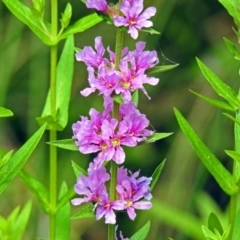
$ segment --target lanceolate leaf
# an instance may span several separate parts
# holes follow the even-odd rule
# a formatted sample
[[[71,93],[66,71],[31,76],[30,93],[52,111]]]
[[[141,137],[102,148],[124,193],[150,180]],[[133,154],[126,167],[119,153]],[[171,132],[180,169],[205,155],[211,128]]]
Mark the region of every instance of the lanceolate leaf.
[[[150,221],[148,221],[145,225],[134,234],[130,239],[131,240],[145,240],[148,234],[150,227]]]
[[[37,198],[39,203],[43,210],[47,213],[49,213],[50,209],[49,208],[49,193],[45,186],[35,178],[22,169],[19,174],[19,175],[21,179],[29,189]]]
[[[238,189],[231,174],[228,171],[221,163],[206,146],[201,140],[181,114],[177,109],[174,109],[175,114],[179,124],[183,132],[187,138],[194,150],[206,167],[216,180],[221,187],[227,194],[231,195],[237,191]]]
[[[152,175],[152,180],[150,186],[150,191],[152,191],[161,174],[161,173],[166,161],[166,159],[164,159],[158,167],[157,167]]]
[[[3,117],[8,117],[13,116],[13,112],[11,110],[1,107],[0,108],[0,118]]]
[[[73,198],[76,194],[76,192],[75,192],[73,187],[69,189],[59,200],[59,202],[58,202],[56,211],[57,211],[62,207],[68,202],[69,202],[69,200]]]
[[[93,207],[92,203],[89,203],[76,214],[72,217],[70,218],[72,219],[76,219],[85,218],[94,217],[95,215],[94,210],[93,212],[94,205]]]
[[[154,133],[153,135],[148,138],[146,138],[148,139],[142,142],[144,143],[151,143],[167,137],[173,134],[174,133]]]
[[[204,236],[205,236],[207,240],[217,240],[217,238],[215,234],[210,230],[206,227],[204,226],[202,226],[202,230],[204,234]]]
[[[79,151],[78,147],[76,146],[75,141],[74,139],[63,139],[65,140],[60,140],[49,142],[48,143],[48,144],[56,146],[60,148],[74,151]]]
[[[26,225],[27,227],[27,222],[28,222],[31,211],[32,202],[28,202],[24,207],[19,215],[17,219],[14,223],[14,228],[16,233],[17,233],[15,237],[14,236],[14,240],[21,240],[25,231]]]
[[[240,153],[239,153],[235,151],[225,150],[226,154],[236,161],[240,163]]]
[[[30,28],[44,43],[48,45],[52,45],[56,44],[56,42],[51,40],[50,35],[48,35],[48,29],[50,29],[50,25],[48,22],[44,21],[44,23],[41,23],[40,20],[31,8],[29,8],[17,0],[2,0],[4,3],[14,15]],[[46,28],[44,30],[43,24],[44,24]]]
[[[70,26],[64,31],[60,37],[60,39],[62,39],[66,38],[70,35],[76,34],[77,33],[82,32],[88,29],[93,26],[102,21],[102,17],[101,19],[96,13],[94,13],[80,19],[71,26]]]
[[[56,240],[64,240],[69,239],[70,227],[70,213],[71,207],[69,202],[64,205],[64,206],[60,208],[56,215],[56,223],[57,221],[56,228]],[[62,183],[64,184],[62,184],[59,197],[61,198],[63,196],[68,192],[68,188],[65,182]]]
[[[10,182],[17,174],[30,156],[33,151],[37,145],[43,134],[46,127],[46,125],[43,125],[23,146],[11,157],[1,170],[0,173],[3,172],[5,173],[0,177],[0,195],[6,187]]]
[[[198,64],[203,74],[215,91],[218,95],[226,99],[233,108],[237,110],[240,106],[240,103],[235,92],[227,85],[222,81],[208,68],[198,59],[197,60]]]
[[[221,224],[218,218],[215,213],[211,212],[208,219],[208,227],[213,233],[214,229],[217,229],[220,234],[222,235],[223,233],[223,229]]]
[[[235,45],[229,40],[225,38],[224,39],[224,40],[228,48],[233,55],[236,60],[240,60],[240,55]]]
[[[0,156],[0,169],[6,164],[12,155],[13,151],[12,149],[11,151],[10,151],[4,155],[2,156]]]
[[[56,95],[57,101],[56,105],[57,118],[55,122],[54,119],[51,115],[50,104],[50,93],[48,94],[46,103],[41,117],[37,119],[40,125],[46,121],[48,124],[47,129],[55,129],[60,131],[64,129],[67,123],[68,119],[68,108],[70,99],[72,79],[73,74],[74,56],[74,47],[73,36],[71,35],[67,39],[62,53],[57,67],[57,77],[56,81],[57,91]]]
[[[153,67],[147,70],[146,71],[147,74],[157,73],[159,72],[163,72],[171,70],[179,65],[180,64],[175,64],[171,65],[165,65]]]
[[[232,115],[225,113],[222,114],[225,116],[240,126],[240,121],[235,119]]]
[[[202,99],[211,104],[219,108],[229,111],[235,112],[235,109],[230,105],[224,102],[220,101],[216,99],[210,98],[202,95],[191,90],[189,91],[191,92]]]
[[[72,165],[74,172],[77,178],[78,177],[80,176],[80,174],[87,175],[87,172],[78,165],[73,161],[72,160]]]
[[[240,119],[240,112],[238,109],[236,113],[236,114],[234,130],[235,142],[235,151],[239,153],[240,153],[240,123],[239,125]],[[240,183],[240,164],[239,162],[235,162],[235,174],[236,182]]]

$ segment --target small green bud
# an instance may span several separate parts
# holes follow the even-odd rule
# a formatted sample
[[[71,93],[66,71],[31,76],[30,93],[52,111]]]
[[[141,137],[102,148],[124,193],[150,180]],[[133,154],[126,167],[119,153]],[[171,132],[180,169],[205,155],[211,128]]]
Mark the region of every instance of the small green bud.
[[[72,8],[70,3],[67,3],[66,7],[64,11],[64,13],[62,13],[62,18],[60,19],[61,25],[61,26],[64,30],[69,24],[72,14]]]

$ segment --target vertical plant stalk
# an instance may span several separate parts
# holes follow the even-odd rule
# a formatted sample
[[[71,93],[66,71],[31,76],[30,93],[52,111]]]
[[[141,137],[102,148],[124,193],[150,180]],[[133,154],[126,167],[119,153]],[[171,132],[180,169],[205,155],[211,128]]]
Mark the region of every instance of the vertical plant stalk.
[[[232,195],[231,196],[230,200],[229,217],[229,224],[231,224],[231,231],[230,231],[228,239],[231,240],[232,240],[233,231],[235,218],[236,213],[237,209],[238,192]],[[238,123],[236,122],[234,127],[235,145],[235,151],[239,153],[240,153],[240,127]],[[239,174],[240,169],[240,165],[238,162],[234,161],[233,164],[233,177],[235,182],[239,181],[239,180],[240,172]],[[236,121],[240,122],[240,111],[238,110],[236,114]]]
[[[118,70],[119,70],[119,65],[121,57],[121,54],[123,46],[123,30],[119,28],[117,30],[116,40],[115,55],[115,69]],[[111,176],[109,192],[109,196],[111,201],[114,201],[116,198],[116,194],[117,174],[117,164],[113,161],[111,161]],[[115,238],[115,225],[111,224],[109,224],[108,227],[108,240],[114,240]],[[119,104],[114,101],[113,112],[112,116],[117,119],[119,119]]]
[[[50,191],[50,199],[49,228],[49,240],[55,240],[56,230],[56,214],[57,190],[57,149],[54,145],[50,145],[50,181],[49,185]],[[57,52],[58,44],[51,46],[50,53],[50,102],[51,114],[56,121],[56,80],[57,58]],[[51,0],[51,22],[52,26],[51,30],[51,34],[53,41],[57,38],[58,26],[58,0]],[[57,133],[55,129],[50,129],[50,141],[55,141],[57,138]]]

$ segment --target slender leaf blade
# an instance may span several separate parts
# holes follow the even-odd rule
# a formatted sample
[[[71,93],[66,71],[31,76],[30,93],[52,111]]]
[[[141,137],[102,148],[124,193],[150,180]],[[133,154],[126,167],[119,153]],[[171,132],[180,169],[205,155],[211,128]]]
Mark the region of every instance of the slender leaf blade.
[[[149,74],[161,72],[165,72],[173,69],[179,65],[180,64],[174,64],[172,65],[167,65],[157,66],[150,68],[147,70],[146,71],[147,74]]]
[[[213,176],[220,186],[227,194],[231,195],[237,191],[238,189],[231,174],[228,171],[221,163],[206,146],[201,140],[190,126],[188,123],[177,109],[174,109],[175,115],[182,130],[184,134],[187,138],[195,152],[199,157],[205,166],[208,170]]]
[[[225,110],[235,112],[235,109],[230,105],[224,102],[220,101],[216,99],[210,98],[202,95],[191,90],[189,91],[191,92],[202,99],[214,106]]]
[[[155,133],[149,137],[144,141],[141,143],[150,143],[155,142],[159,140],[167,137],[173,134],[174,133]]]
[[[32,205],[31,201],[29,201],[24,207],[18,217],[14,224],[14,228],[17,233],[14,239],[17,240],[21,240],[25,231],[26,226],[28,222],[30,216]]]
[[[79,211],[78,213],[71,217],[71,219],[89,218],[94,217],[95,215],[94,210],[93,212],[93,208],[94,208],[92,204],[90,204],[92,203],[88,204]]]
[[[87,174],[88,176],[87,172],[78,165],[73,161],[72,160],[72,165],[74,172],[76,176],[77,177],[78,177],[82,174],[86,176]]]
[[[150,191],[152,191],[160,176],[163,168],[165,164],[166,160],[165,158],[158,166],[155,170],[153,174],[152,175],[152,180],[150,186]]]
[[[206,79],[210,84],[218,95],[222,97],[227,100],[232,107],[234,107],[234,109],[238,109],[240,107],[240,103],[235,92],[227,85],[222,81],[205,65],[198,59],[197,58],[197,62],[202,72]]]
[[[47,32],[47,28],[45,30],[40,22],[40,18],[37,17],[33,10],[29,8],[17,0],[3,0],[4,3],[7,7],[14,15],[31,29],[44,43],[48,45],[52,45],[56,44],[56,42],[51,40],[51,39]],[[45,26],[49,29],[50,28],[50,24],[48,22],[44,21]]]
[[[13,179],[23,166],[37,145],[41,138],[43,134],[46,127],[46,125],[43,125],[23,146],[12,156],[4,166],[2,169],[3,172],[5,172],[2,177],[1,175],[0,182],[0,195],[6,187],[10,182]]]
[[[68,109],[70,98],[72,81],[74,61],[74,40],[71,34],[67,39],[58,64],[57,68],[56,87],[57,85],[56,102],[56,107],[57,117],[56,121],[51,115],[50,104],[50,92],[48,94],[44,109],[41,117],[36,119],[40,125],[46,122],[48,123],[48,129],[55,129],[60,131],[64,129],[67,124],[68,120]]]
[[[240,55],[236,47],[229,39],[225,38],[223,38],[225,42],[225,43],[232,54],[236,60],[240,60]]]
[[[60,39],[62,39],[66,38],[70,35],[76,34],[77,33],[82,32],[90,28],[98,23],[102,21],[102,18],[100,17],[95,13],[94,13],[82,18],[77,21],[72,25],[67,28],[62,34],[60,37]]]
[[[2,107],[0,107],[0,118],[3,117],[8,117],[13,116],[13,112],[10,110],[6,108]]]
[[[214,229],[217,229],[220,234],[222,235],[223,233],[223,229],[221,224],[216,214],[212,212],[211,212],[208,219],[208,227],[213,233]]]
[[[236,152],[237,151],[225,150],[225,153],[229,156],[234,160],[240,163],[240,153]]]
[[[49,203],[49,192],[45,186],[35,178],[22,169],[19,174],[19,175],[21,179],[32,193],[36,196],[40,205],[45,212],[48,213],[50,212]]]
[[[145,240],[147,236],[150,229],[150,221],[148,221],[145,225],[134,234],[130,239],[131,240]]]
[[[63,140],[59,140],[55,141],[47,142],[48,144],[56,146],[63,149],[74,151],[79,151],[78,147],[76,146],[75,141],[74,139],[65,139]]]

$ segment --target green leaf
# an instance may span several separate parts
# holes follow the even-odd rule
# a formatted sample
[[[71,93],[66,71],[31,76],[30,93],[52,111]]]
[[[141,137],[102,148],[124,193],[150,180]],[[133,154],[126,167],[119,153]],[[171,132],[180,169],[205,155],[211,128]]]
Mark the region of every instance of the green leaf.
[[[145,240],[149,231],[150,227],[150,221],[148,221],[145,225],[134,234],[130,239],[131,240]]]
[[[66,7],[63,13],[62,14],[62,18],[60,19],[61,25],[61,26],[64,30],[69,24],[72,14],[72,7],[70,3],[67,3]]]
[[[60,140],[48,142],[46,143],[48,144],[56,146],[60,148],[74,151],[79,151],[78,147],[76,146],[75,141],[74,139],[63,139],[65,140]]]
[[[121,104],[125,103],[124,102],[123,97],[122,99],[122,95],[116,95],[116,94],[112,96],[113,100],[118,103]]]
[[[142,28],[144,29],[140,29],[140,31],[145,32],[152,34],[159,34],[157,35],[161,34],[161,33],[151,28]]]
[[[48,29],[50,29],[50,25],[47,21],[41,22],[42,21],[35,13],[32,9],[27,7],[19,1],[17,0],[2,0],[7,7],[12,13],[32,30],[45,44],[50,45],[55,45],[57,41],[55,40],[57,39],[51,39]]]
[[[166,161],[166,159],[165,159],[161,162],[162,163],[157,166],[159,167],[157,167],[152,175],[152,180],[150,186],[150,191],[152,191],[161,174],[161,173]]]
[[[233,232],[233,236],[232,239],[235,240],[239,240],[240,232],[240,209],[239,209],[236,214],[235,217]]]
[[[208,219],[208,228],[212,231],[214,231],[216,228],[220,234],[223,234],[223,229],[219,220],[215,213],[211,212]]]
[[[34,4],[34,8],[36,11],[38,15],[39,13],[39,16],[42,20],[44,17],[44,12],[45,4],[45,0],[32,0],[33,6]]]
[[[56,215],[56,240],[64,240],[69,239],[70,229],[70,215],[71,207],[69,202],[64,205],[64,206],[60,208]],[[60,191],[59,198],[63,197],[68,191],[68,188],[66,183],[64,181],[62,185]]]
[[[1,107],[0,108],[0,118],[3,117],[8,117],[13,116],[13,112],[11,110]]]
[[[10,151],[4,155],[2,156],[0,156],[0,169],[6,164],[7,164],[8,161],[12,155],[13,151],[12,149],[11,151]]]
[[[235,43],[233,43],[229,40],[225,38],[223,38],[225,42],[225,43],[232,54],[236,60],[240,60],[240,55],[235,45],[233,44]]]
[[[69,200],[73,198],[76,194],[76,192],[75,192],[73,187],[71,188],[62,196],[58,202],[56,210],[57,211],[62,207],[68,202],[69,202]]]
[[[88,204],[79,211],[78,213],[71,217],[71,219],[89,218],[94,217],[95,215],[94,211],[93,210],[94,207],[91,202],[90,204]]]
[[[56,121],[53,117],[54,116],[48,115],[46,116],[37,117],[36,119],[39,125],[41,126],[45,124],[47,124],[47,128],[48,130],[52,129],[60,131],[63,129],[61,125],[58,123]],[[49,96],[47,99],[47,103],[49,100]],[[48,111],[46,110],[44,109],[44,111]]]
[[[198,59],[197,58],[197,62],[203,74],[207,80],[213,88],[217,94],[227,100],[232,107],[236,110],[240,107],[240,103],[235,92],[227,85],[223,82],[208,68]]]
[[[167,137],[173,134],[174,133],[155,133],[149,137],[144,141],[141,143],[150,143],[155,142],[159,140]]]
[[[25,231],[25,229],[27,225],[31,211],[32,203],[29,201],[24,207],[18,217],[14,224],[14,232],[18,232],[17,233],[15,237],[14,240],[21,240]]]
[[[132,96],[131,101],[135,104],[136,108],[138,106],[139,98],[139,91],[137,90],[135,91],[134,92]]]
[[[225,113],[222,114],[237,124],[240,125],[240,121],[236,120],[232,115]]]
[[[23,166],[37,145],[43,134],[46,127],[46,125],[43,125],[23,146],[12,156],[4,166],[0,172],[6,172],[1,176],[0,181],[0,195],[6,187],[10,182],[17,174]]]
[[[46,118],[48,124],[47,129],[55,129],[60,131],[64,129],[67,124],[68,120],[68,109],[70,98],[72,81],[74,61],[74,42],[72,34],[67,39],[62,53],[57,67],[57,75],[56,84],[57,88],[56,99],[56,106],[57,118],[55,122],[53,117],[51,117],[50,100],[50,93],[48,93],[47,99],[41,118],[36,118],[41,125],[43,121],[44,123],[44,118]]]
[[[70,35],[76,34],[77,33],[82,32],[90,28],[98,23],[102,21],[102,19],[95,13],[94,13],[82,18],[77,21],[72,25],[67,28],[60,36],[60,40],[61,39],[67,38]]]
[[[219,0],[220,3],[226,8],[228,12],[234,19],[237,25],[240,21],[238,4],[238,1],[234,2],[236,1],[232,0],[234,1],[230,0]]]
[[[50,212],[49,197],[49,192],[45,186],[35,178],[22,169],[19,174],[19,175],[21,179],[32,193],[36,196],[40,205],[45,212],[48,213]]]
[[[234,160],[238,162],[240,162],[240,153],[239,153],[235,151],[225,150],[225,153],[229,156]]]
[[[195,152],[199,157],[205,166],[208,170],[213,176],[220,186],[227,194],[231,195],[235,193],[238,189],[231,174],[228,171],[221,163],[213,154],[201,140],[190,126],[188,123],[177,109],[174,109],[175,114],[179,124],[184,134],[187,138]]]
[[[235,109],[230,105],[224,102],[220,101],[216,99],[210,98],[202,95],[191,90],[188,90],[191,92],[202,99],[211,104],[212,104],[212,105],[225,110],[235,112]]]
[[[147,74],[149,74],[161,72],[165,72],[171,70],[179,65],[180,64],[174,64],[172,65],[166,65],[158,66],[150,68],[147,70],[146,71]]]
[[[73,161],[72,162],[72,166],[75,174],[77,178],[82,174],[86,176],[87,174],[88,176],[88,173]]]
[[[204,234],[205,237],[209,240],[218,240],[215,234],[206,227],[202,225],[202,230]]]

